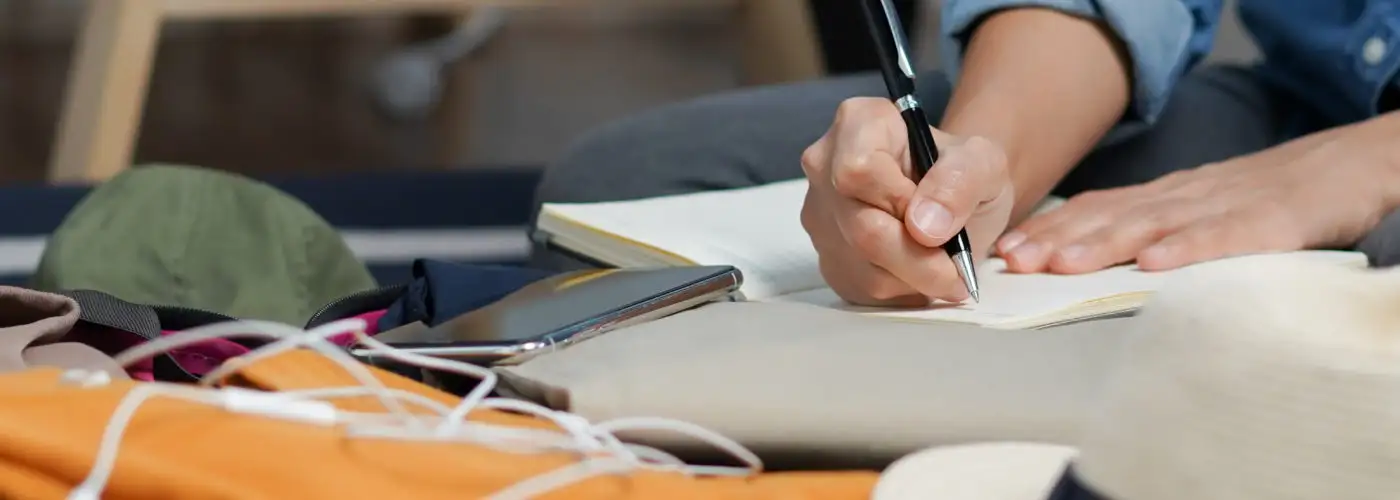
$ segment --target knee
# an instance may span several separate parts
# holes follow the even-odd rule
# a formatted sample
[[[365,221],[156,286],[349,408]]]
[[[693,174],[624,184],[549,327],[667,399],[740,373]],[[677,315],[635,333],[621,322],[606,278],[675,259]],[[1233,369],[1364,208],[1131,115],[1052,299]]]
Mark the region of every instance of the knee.
[[[682,153],[678,151],[686,134],[674,125],[684,119],[668,119],[671,110],[661,109],[627,117],[593,129],[569,146],[561,157],[546,168],[536,192],[536,203],[584,203],[642,198],[666,194],[674,173],[670,171]]]
[[[1400,209],[1389,214],[1358,243],[1357,249],[1366,254],[1371,264],[1378,267],[1388,267],[1400,264]]]

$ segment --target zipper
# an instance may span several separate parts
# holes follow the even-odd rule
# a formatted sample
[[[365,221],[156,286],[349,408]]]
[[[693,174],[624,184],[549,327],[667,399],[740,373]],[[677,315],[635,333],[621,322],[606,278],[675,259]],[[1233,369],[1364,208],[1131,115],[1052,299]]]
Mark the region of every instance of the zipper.
[[[331,302],[321,308],[313,314],[306,324],[305,329],[311,329],[338,320],[373,311],[386,309],[399,299],[408,288],[408,284],[400,284],[372,289],[354,293]]]
[[[180,306],[155,306],[133,303],[103,292],[88,290],[66,290],[59,293],[78,301],[82,321],[130,333],[150,341],[160,338],[162,330],[179,331],[206,325],[237,320],[231,316],[207,310]],[[407,288],[406,283],[358,292],[338,299],[320,308],[309,320],[307,329],[336,320],[368,312],[387,308],[400,297]],[[200,379],[184,368],[166,352],[152,359],[158,379],[176,382],[192,382]],[[270,339],[230,337],[226,339],[252,350],[270,343]]]
[[[180,331],[217,323],[236,321],[236,318],[216,312],[181,306],[150,306],[156,313],[162,330]],[[271,342],[263,338],[250,338],[230,337],[225,339],[252,349],[254,349]]]

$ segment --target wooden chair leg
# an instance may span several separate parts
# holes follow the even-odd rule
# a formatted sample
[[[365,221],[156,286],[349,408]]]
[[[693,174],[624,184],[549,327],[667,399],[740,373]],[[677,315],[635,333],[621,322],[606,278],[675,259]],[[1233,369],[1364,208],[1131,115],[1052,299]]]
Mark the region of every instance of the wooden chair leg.
[[[85,20],[80,32],[71,66],[55,146],[51,154],[49,176],[51,182],[97,182],[110,178],[128,167],[131,162],[160,31],[164,0],[87,0]]]
[[[743,78],[746,84],[763,84],[796,81],[817,78],[825,72],[814,22],[807,0],[741,0],[739,7],[741,13]]]

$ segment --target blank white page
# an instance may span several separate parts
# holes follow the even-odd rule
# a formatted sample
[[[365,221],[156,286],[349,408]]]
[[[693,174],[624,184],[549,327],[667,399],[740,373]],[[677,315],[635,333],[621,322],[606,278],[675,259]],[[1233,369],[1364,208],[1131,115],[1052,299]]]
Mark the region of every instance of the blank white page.
[[[743,273],[745,282],[742,291],[747,298],[758,299],[824,286],[818,267],[817,255],[800,223],[800,212],[807,189],[806,180],[794,180],[749,188],[715,191],[630,201],[583,204],[547,204],[544,209],[557,215],[620,237],[664,250],[701,265],[732,265]]]
[[[1064,315],[1074,316],[1073,311],[1093,301],[1132,294],[1149,294],[1159,289],[1174,272],[1144,272],[1131,265],[1120,266],[1093,273],[1073,275],[1005,273],[1005,262],[999,259],[991,259],[977,269],[983,302],[962,304],[944,304],[915,309],[895,309],[860,307],[847,304],[828,288],[797,293],[771,299],[777,301],[799,302],[911,321],[940,321],[970,323],[992,326],[1015,321]],[[1304,256],[1342,265],[1365,266],[1365,256],[1355,252],[1309,251],[1296,253]],[[1246,255],[1227,260],[1252,258]]]

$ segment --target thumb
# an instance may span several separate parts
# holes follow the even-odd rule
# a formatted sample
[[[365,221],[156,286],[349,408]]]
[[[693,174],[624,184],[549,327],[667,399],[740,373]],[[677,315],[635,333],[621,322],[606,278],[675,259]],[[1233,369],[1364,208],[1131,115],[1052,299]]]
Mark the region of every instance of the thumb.
[[[944,149],[940,158],[919,183],[905,214],[905,222],[908,230],[916,241],[927,246],[940,246],[956,234],[976,211],[980,204],[994,200],[1003,190],[1006,179],[1004,155],[996,145],[981,137],[971,137],[961,144]]]

